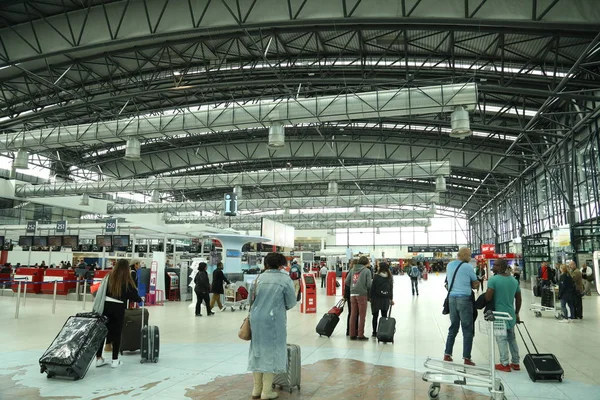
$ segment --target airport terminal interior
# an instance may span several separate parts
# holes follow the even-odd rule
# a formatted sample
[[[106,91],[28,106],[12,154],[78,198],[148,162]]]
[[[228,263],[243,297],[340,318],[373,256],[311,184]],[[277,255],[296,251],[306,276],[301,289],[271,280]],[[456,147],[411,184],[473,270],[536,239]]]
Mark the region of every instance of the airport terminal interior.
[[[600,160],[600,1],[591,0],[0,0],[0,399],[156,399],[274,399],[388,399],[600,399]],[[289,376],[298,383],[253,395],[253,375],[248,363],[252,343],[237,337],[269,252],[281,253],[281,277],[292,281],[297,301],[287,313],[286,329],[289,354]],[[444,360],[451,316],[442,313],[453,261],[470,249],[466,264],[484,287],[472,290],[477,299],[497,273],[516,280],[523,301],[515,331],[521,369],[500,370],[498,343],[511,332],[499,311],[478,310],[471,359],[462,363],[463,331],[459,329],[452,361]],[[367,308],[364,338],[347,335],[346,277],[355,288],[359,261],[369,264],[374,276],[387,267],[393,283],[392,342],[371,335],[372,300]],[[96,366],[97,333],[106,328],[100,317],[89,314],[104,295],[105,284],[125,263],[144,302],[128,302],[119,364]],[[197,316],[196,275],[204,262],[215,302],[212,316],[203,304]],[[330,336],[317,334],[322,319],[340,317]],[[70,357],[75,359],[62,377],[56,366]],[[148,310],[147,329],[137,318]],[[560,307],[568,297],[576,311]],[[220,286],[220,271],[228,280]]]

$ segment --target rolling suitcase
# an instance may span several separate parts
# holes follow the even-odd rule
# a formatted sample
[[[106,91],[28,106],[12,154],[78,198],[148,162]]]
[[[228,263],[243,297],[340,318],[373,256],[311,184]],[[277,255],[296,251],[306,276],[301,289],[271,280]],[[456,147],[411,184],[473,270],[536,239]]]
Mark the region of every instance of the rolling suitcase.
[[[322,318],[317,325],[316,329],[316,333],[320,336],[325,336],[330,337],[333,333],[340,319],[338,315],[329,313],[326,313]]]
[[[554,290],[551,288],[546,286],[541,289],[541,306],[549,308],[554,308],[555,306],[554,294]]]
[[[144,325],[144,317],[145,313],[143,312],[142,315],[141,346],[141,359],[140,363],[144,363],[149,362],[157,363],[159,357],[160,341],[159,328],[156,326]],[[142,302],[142,311],[145,311],[145,306]]]
[[[556,380],[561,382],[564,376],[564,372],[557,358],[551,353],[540,354],[527,328],[522,321],[516,325],[520,335],[525,345],[528,354],[524,357],[523,362],[526,368],[530,378],[534,382],[541,380]],[[525,327],[529,340],[532,344],[536,354],[531,353],[519,327],[520,323]]]
[[[389,342],[394,343],[394,336],[396,329],[396,319],[391,317],[391,311],[392,307],[390,305],[389,310],[389,316],[383,316],[379,319],[377,333],[377,338],[378,342],[389,343]]]
[[[287,344],[288,365],[286,373],[276,375],[273,381],[273,387],[278,386],[282,388],[287,388],[291,394],[294,386],[300,390],[301,376],[301,351],[300,346],[292,344]]]
[[[51,344],[39,360],[41,374],[47,372],[47,378],[62,377],[72,378],[76,380],[82,379],[86,374],[94,358],[97,351],[103,343],[108,331],[106,324],[107,320],[104,316],[94,313],[81,313],[69,318]]]
[[[143,309],[126,309],[125,312],[123,328],[121,337],[120,352],[122,356],[124,351],[136,351],[141,349],[141,338],[142,324],[147,327],[149,318],[149,311],[145,308]]]

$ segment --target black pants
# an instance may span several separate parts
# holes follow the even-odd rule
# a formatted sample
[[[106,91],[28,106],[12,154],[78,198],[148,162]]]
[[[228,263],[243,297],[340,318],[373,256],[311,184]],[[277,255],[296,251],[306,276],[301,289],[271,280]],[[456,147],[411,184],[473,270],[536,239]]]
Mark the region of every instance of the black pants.
[[[201,306],[203,300],[207,309],[207,314],[211,314],[210,300],[209,293],[202,293],[194,292],[196,293],[197,301],[195,309],[195,314],[197,315],[201,315]]]
[[[327,277],[323,276],[321,278],[321,288],[325,288],[326,278]]]
[[[419,294],[418,287],[418,278],[411,278],[411,280],[412,294],[414,295],[416,290],[416,294]]]
[[[376,334],[378,325],[379,313],[381,313],[381,317],[386,317],[388,316],[389,308],[390,305],[388,301],[387,305],[383,304],[378,308],[376,309],[372,309],[372,325],[373,331],[372,329],[373,334]]]
[[[576,291],[573,297],[573,302],[574,304],[575,318],[583,319],[583,311],[582,296]]]
[[[108,331],[106,339],[106,343],[112,343],[112,359],[117,361],[119,353],[121,338],[125,312],[125,304],[105,301],[103,315],[107,317],[108,321],[107,325]],[[104,342],[102,342],[96,354],[97,357],[101,357],[103,352]]]

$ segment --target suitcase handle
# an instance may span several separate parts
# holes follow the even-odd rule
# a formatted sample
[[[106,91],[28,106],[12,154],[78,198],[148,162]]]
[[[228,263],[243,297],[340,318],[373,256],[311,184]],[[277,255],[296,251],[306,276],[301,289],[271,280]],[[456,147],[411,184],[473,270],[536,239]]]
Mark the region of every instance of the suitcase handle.
[[[536,354],[540,354],[524,322],[522,321],[517,321],[516,325],[518,331],[527,350],[528,354],[532,354],[530,351],[529,347],[527,346],[527,342],[524,337],[519,327],[519,324],[522,324],[524,327],[531,343],[532,343],[533,347],[536,352]]]

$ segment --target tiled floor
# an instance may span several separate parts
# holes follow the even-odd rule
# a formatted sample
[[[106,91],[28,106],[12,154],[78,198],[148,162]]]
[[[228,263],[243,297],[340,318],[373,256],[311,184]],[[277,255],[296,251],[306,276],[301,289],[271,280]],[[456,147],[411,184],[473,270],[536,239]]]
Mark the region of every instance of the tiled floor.
[[[139,364],[139,354],[123,355],[124,366],[117,370],[92,367],[84,379],[76,382],[54,379],[49,380],[39,372],[37,360],[60,329],[66,318],[82,309],[82,303],[59,301],[55,316],[51,312],[51,301],[28,297],[26,306],[20,308],[20,319],[14,319],[15,298],[7,293],[0,297],[0,399],[250,399],[251,375],[246,373],[248,344],[237,339],[237,331],[244,316],[241,312],[222,312],[213,317],[195,318],[187,303],[172,303],[150,309],[152,323],[161,328],[161,358],[157,364]],[[325,297],[323,289],[318,289],[319,313],[310,315],[301,314],[297,308],[288,313],[288,341],[302,346],[302,387],[300,392],[281,392],[282,399],[427,399],[428,383],[421,381],[426,356],[442,357],[449,320],[440,314],[444,292],[442,276],[431,276],[428,282],[422,282],[418,298],[411,296],[409,278],[396,276],[394,316],[398,322],[395,343],[386,345],[370,342],[350,342],[345,335],[345,315],[332,338],[320,337],[313,332],[317,321],[337,300],[333,297]],[[531,298],[530,291],[525,291],[522,315],[537,341],[539,351],[556,353],[565,370],[565,380],[561,383],[532,383],[525,372],[500,373],[508,399],[600,399],[600,374],[599,297],[584,297],[584,320],[574,324],[559,324],[550,313],[536,319],[528,309]],[[483,389],[442,386],[440,399],[486,399],[490,395]],[[474,342],[473,358],[480,366],[488,361],[488,337],[478,332]],[[458,338],[454,354],[460,354],[462,340]],[[526,350],[519,339],[522,354]]]

